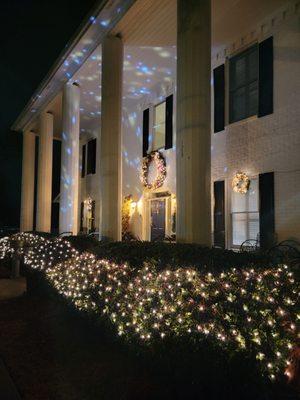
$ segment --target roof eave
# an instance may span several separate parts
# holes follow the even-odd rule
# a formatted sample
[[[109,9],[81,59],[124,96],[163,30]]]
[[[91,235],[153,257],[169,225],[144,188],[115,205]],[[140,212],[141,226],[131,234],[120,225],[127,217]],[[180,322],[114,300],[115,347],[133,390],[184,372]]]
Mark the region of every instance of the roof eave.
[[[53,84],[56,75],[62,66],[64,64],[75,48],[80,42],[85,34],[91,29],[94,23],[93,18],[101,20],[101,12],[108,3],[112,3],[108,6],[116,6],[122,2],[123,12],[118,15],[122,17],[136,0],[126,0],[121,2],[108,0],[99,0],[95,6],[87,15],[75,33],[69,41],[41,83],[35,91],[33,95],[19,115],[11,127],[12,131],[20,132],[27,128],[31,124],[35,117],[35,112],[31,112],[35,108],[35,104],[42,94],[49,86]],[[71,79],[74,74],[82,65],[95,49],[101,42],[101,34],[97,43],[97,41],[89,48],[77,69],[73,68],[72,75],[64,80],[66,81],[61,80],[54,88],[53,93],[45,96],[45,101],[40,101],[41,105],[36,109],[41,111],[57,94],[68,80]],[[106,34],[115,26],[113,25],[104,33]]]

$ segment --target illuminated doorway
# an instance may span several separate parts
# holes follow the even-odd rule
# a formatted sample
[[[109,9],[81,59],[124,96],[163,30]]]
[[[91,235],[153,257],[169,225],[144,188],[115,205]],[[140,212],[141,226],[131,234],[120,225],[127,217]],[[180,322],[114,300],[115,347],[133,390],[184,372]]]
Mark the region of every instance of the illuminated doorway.
[[[166,235],[166,201],[163,197],[163,199],[152,199],[150,205],[151,219],[150,217],[151,225],[151,241],[153,241],[164,240],[164,239]]]

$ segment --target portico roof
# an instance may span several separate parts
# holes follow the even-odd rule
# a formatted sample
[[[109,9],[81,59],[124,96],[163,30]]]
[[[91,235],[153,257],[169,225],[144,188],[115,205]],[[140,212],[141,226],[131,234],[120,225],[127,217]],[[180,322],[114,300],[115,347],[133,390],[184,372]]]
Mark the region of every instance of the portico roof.
[[[36,115],[42,111],[51,103],[55,111],[58,107],[57,96],[65,83],[71,79],[76,80],[76,74],[88,58],[92,56],[96,49],[108,33],[120,34],[127,46],[176,46],[176,0],[99,0],[96,6],[88,15],[60,55],[13,125],[12,130],[21,131],[32,127],[32,123],[36,120]],[[249,30],[280,7],[286,8],[289,3],[285,0],[253,0],[249,4],[248,0],[212,0],[212,55],[216,55],[221,49],[224,53],[224,46],[229,44],[239,35],[243,40],[243,35],[249,34]],[[55,131],[60,129],[58,125]]]

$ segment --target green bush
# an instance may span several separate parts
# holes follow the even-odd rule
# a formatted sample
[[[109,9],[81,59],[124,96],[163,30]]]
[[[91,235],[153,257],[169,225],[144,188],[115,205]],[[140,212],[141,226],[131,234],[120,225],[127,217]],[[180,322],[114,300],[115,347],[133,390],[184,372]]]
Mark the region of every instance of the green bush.
[[[272,265],[272,258],[265,253],[261,252],[250,253],[246,252],[240,253],[229,250],[205,247],[198,244],[191,244],[156,242],[136,241],[126,242],[100,242],[88,236],[73,236],[67,238],[76,249],[80,251],[88,251],[93,253],[99,258],[107,258],[118,263],[122,263],[126,262],[131,266],[135,268],[141,266],[146,260],[154,262],[159,270],[167,266],[171,268],[186,267],[193,267],[200,270],[206,269],[221,270],[228,269],[233,267],[237,268],[253,266],[258,268]]]
[[[112,323],[117,333],[131,343],[135,343],[142,349],[142,343],[150,343],[152,348],[164,348],[164,342],[185,343],[193,347],[207,348],[206,343],[227,353],[229,357],[245,353],[259,364],[261,371],[272,379],[286,368],[289,355],[297,341],[297,310],[299,287],[291,269],[287,265],[269,266],[270,260],[262,253],[241,253],[189,244],[154,243],[144,242],[100,243],[89,237],[69,237],[69,241],[59,238],[47,240],[39,236],[25,233],[0,240],[0,254],[3,259],[14,253],[16,240],[21,245],[19,249],[24,261],[35,273],[27,272],[33,283],[42,276],[36,273],[41,271],[52,286],[75,307],[84,312]],[[40,286],[38,281],[31,289]],[[75,250],[73,246],[82,251]]]

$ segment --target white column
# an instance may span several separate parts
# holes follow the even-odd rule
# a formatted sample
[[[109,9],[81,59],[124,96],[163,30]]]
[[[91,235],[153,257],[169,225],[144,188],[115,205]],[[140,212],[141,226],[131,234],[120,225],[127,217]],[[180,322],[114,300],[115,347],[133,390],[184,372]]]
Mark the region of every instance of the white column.
[[[101,113],[101,139],[100,152],[101,156],[100,160],[101,192],[100,224],[102,237],[106,237],[115,240],[120,240],[121,236],[121,140],[122,100],[122,82],[123,60],[123,45],[120,37],[110,36],[105,39],[102,48],[102,90]]]
[[[80,90],[78,85],[74,83],[67,83],[64,88],[63,95],[63,119],[62,136],[61,159],[61,175],[60,198],[59,232],[72,232],[75,236],[78,232],[78,209],[79,175],[79,140],[80,96]]]
[[[32,231],[33,229],[34,198],[34,190],[35,168],[35,134],[30,131],[23,131],[23,148],[22,171],[21,201],[20,231]]]
[[[193,0],[177,0],[177,94],[177,157],[176,161],[177,175],[177,240],[183,242],[193,242],[211,246],[211,189],[210,185],[211,173],[211,130],[210,126],[211,114],[210,107],[211,103],[210,92],[211,60],[211,0],[205,0],[197,1]]]
[[[36,230],[42,232],[51,232],[51,215],[52,193],[52,168],[53,146],[53,115],[47,111],[40,114],[39,123],[39,145],[38,168],[37,200]]]

